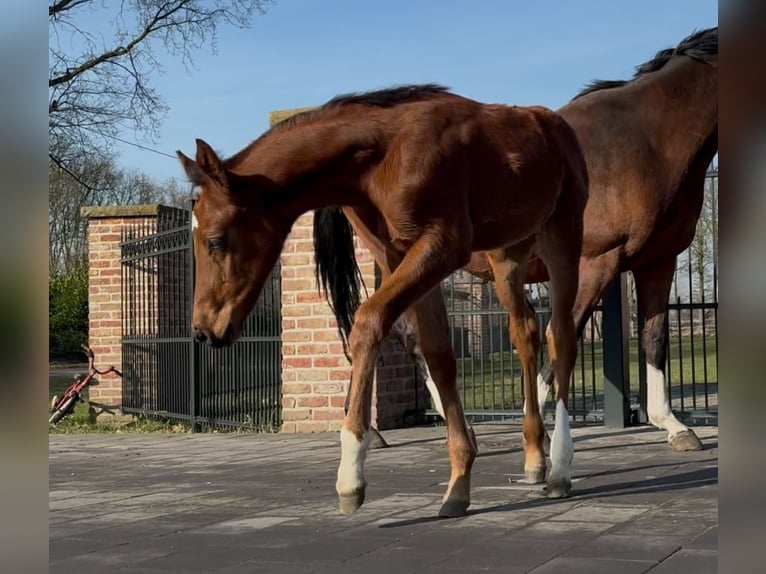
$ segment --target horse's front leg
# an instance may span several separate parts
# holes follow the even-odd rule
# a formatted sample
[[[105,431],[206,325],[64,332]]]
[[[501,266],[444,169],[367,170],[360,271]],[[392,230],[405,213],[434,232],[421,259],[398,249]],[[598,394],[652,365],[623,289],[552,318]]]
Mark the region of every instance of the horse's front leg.
[[[667,356],[666,328],[667,324],[667,304],[677,261],[670,257],[666,262],[634,271],[638,301],[638,314],[644,321],[642,340],[647,362],[647,406],[649,422],[658,428],[668,431],[668,442],[672,449],[678,451],[690,451],[701,450],[703,446],[696,434],[677,419],[671,408],[664,372]]]
[[[383,341],[388,334],[395,320],[410,306],[451,273],[462,266],[468,259],[470,252],[463,246],[450,244],[447,237],[459,237],[459,234],[450,234],[446,237],[429,232],[421,236],[411,247],[391,275],[381,286],[357,311],[349,341],[353,365],[353,371],[347,411],[341,433],[341,458],[336,486],[342,513],[354,512],[361,506],[365,498],[366,482],[364,478],[363,468],[370,437],[373,378],[376,359]]]

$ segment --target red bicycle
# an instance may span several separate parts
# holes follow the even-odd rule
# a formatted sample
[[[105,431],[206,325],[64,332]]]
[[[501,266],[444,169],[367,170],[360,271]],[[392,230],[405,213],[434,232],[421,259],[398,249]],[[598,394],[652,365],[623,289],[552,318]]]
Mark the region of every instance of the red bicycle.
[[[88,358],[88,374],[78,378],[68,387],[62,395],[53,397],[51,401],[51,409],[49,419],[49,424],[55,424],[72,412],[77,402],[83,402],[81,393],[91,382],[95,375],[104,375],[113,372],[119,376],[123,376],[113,365],[103,371],[97,370],[94,365],[94,352],[86,345],[81,345]]]

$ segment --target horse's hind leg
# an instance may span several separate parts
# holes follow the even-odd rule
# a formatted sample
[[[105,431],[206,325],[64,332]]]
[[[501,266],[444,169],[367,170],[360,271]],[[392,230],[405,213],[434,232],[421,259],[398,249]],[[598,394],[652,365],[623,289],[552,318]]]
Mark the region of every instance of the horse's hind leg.
[[[664,262],[637,270],[633,272],[636,283],[639,317],[644,319],[642,342],[646,354],[647,366],[647,407],[649,422],[657,427],[668,431],[668,442],[672,449],[678,451],[687,451],[702,450],[702,445],[695,433],[680,422],[673,413],[670,406],[664,372],[666,364],[667,348],[666,333],[668,300],[676,264],[675,258],[671,258]]]
[[[431,290],[427,296],[415,305],[414,310],[417,319],[418,333],[417,353],[424,359],[421,367],[426,369],[433,388],[429,388],[437,409],[446,421],[451,473],[449,484],[438,516],[451,517],[464,515],[470,503],[470,472],[477,453],[475,438],[467,423],[457,389],[456,378],[457,373],[455,359],[449,335],[447,314],[440,287]]]
[[[393,328],[399,337],[401,342],[425,380],[426,387],[433,400],[434,407],[441,417],[446,420],[445,412],[439,392],[426,358],[422,350],[421,338],[417,315],[414,308],[410,308],[407,312],[400,316]],[[438,313],[439,301],[433,297],[442,297],[440,287],[437,287],[418,303],[422,313]]]
[[[416,313],[414,307],[410,309],[400,317],[394,326],[403,345],[425,380],[426,387],[433,400],[434,408],[446,422],[446,416],[440,391],[429,366],[429,359],[424,355],[421,340],[421,336]],[[434,314],[437,318],[446,312],[441,288],[437,285],[431,292],[418,302],[418,309],[421,314]],[[475,448],[478,449],[476,437],[472,426],[468,423],[468,430]],[[449,432],[447,432],[447,444],[449,444]],[[437,356],[430,361],[439,360]],[[448,338],[447,342],[451,347],[451,342]]]
[[[550,452],[550,438],[545,423],[544,409],[548,394],[553,381],[553,372],[549,364],[543,366],[543,373],[538,373],[536,380],[537,386],[537,397],[540,417],[543,422],[543,447],[546,457]],[[550,370],[550,375],[547,379],[544,375],[545,369]],[[532,313],[536,314],[534,307],[527,301]],[[523,414],[526,414],[526,401],[523,406]]]
[[[370,450],[380,449],[389,447],[388,443],[385,440],[378,429],[371,425],[370,430],[370,436],[367,448]],[[350,400],[351,384],[352,381],[350,380],[344,406],[344,415],[348,413]],[[377,385],[375,378],[373,382],[373,388]],[[374,378],[377,374],[375,371]]]
[[[357,311],[349,342],[353,363],[353,372],[348,409],[341,432],[341,458],[336,485],[341,511],[345,513],[353,512],[361,506],[364,500],[366,485],[363,474],[363,467],[370,435],[372,386],[375,363],[381,344],[395,321],[406,309],[428,293],[438,282],[463,265],[470,256],[470,251],[450,238],[461,237],[462,233],[438,234],[431,232],[420,236],[390,276],[380,287]]]
[[[523,435],[524,439],[525,460],[524,469],[527,482],[538,483],[545,481],[546,463],[543,447],[544,427],[538,408],[536,370],[536,364],[539,348],[539,337],[537,319],[527,303],[523,290],[526,265],[529,257],[532,240],[527,240],[522,243],[511,247],[492,251],[488,253],[495,277],[495,288],[499,300],[509,314],[509,332],[511,340],[518,354],[523,369],[524,401]]]

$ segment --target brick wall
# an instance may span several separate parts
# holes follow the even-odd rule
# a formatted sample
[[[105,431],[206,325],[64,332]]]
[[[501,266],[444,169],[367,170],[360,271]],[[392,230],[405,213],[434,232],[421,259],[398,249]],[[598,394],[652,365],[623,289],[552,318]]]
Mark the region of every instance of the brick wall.
[[[122,351],[121,346],[122,318],[121,314],[122,294],[120,251],[121,234],[124,226],[140,223],[149,227],[155,225],[161,205],[134,205],[129,206],[85,207],[81,209],[81,216],[88,219],[87,238],[88,248],[89,304],[89,345],[96,355],[96,367],[101,369],[113,364],[118,370],[122,371]],[[122,402],[122,379],[113,373],[98,377],[98,385],[89,388],[90,401],[97,414],[117,414],[117,408]]]
[[[282,376],[283,432],[318,432],[339,430],[344,416],[343,409],[351,375],[351,368],[345,356],[331,309],[318,291],[314,274],[313,243],[312,237],[313,213],[306,213],[296,222],[288,238],[281,258],[282,280]],[[424,411],[425,400],[424,385],[415,383],[414,365],[398,341],[389,340],[385,343],[379,359],[373,402],[373,424],[382,429],[411,424],[418,418],[416,413]],[[374,291],[375,279],[375,263],[368,251],[356,241],[356,256],[368,293]]]

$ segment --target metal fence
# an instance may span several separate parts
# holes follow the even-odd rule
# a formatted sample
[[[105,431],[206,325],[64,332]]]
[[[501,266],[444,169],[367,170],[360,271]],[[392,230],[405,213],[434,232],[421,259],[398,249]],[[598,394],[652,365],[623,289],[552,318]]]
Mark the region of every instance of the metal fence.
[[[276,268],[234,347],[214,352],[193,340],[190,330],[192,301],[193,265],[188,210],[162,209],[156,221],[125,226],[121,243],[122,289],[123,408],[126,412],[157,416],[211,426],[263,428],[278,428],[281,423],[281,348],[280,275]],[[669,304],[667,381],[673,409],[685,421],[717,422],[718,403],[717,326],[717,201],[718,179],[716,170],[708,175],[703,209],[692,246],[679,256]],[[523,401],[521,366],[507,334],[507,314],[498,302],[493,287],[460,270],[442,283],[457,360],[458,382],[466,413],[474,420],[521,417]],[[604,313],[599,305],[585,326],[572,379],[569,410],[576,420],[605,420]],[[640,394],[646,383],[645,362],[640,346],[635,293],[628,279],[627,348],[630,409],[637,420],[645,420]],[[541,334],[550,315],[547,287],[542,284],[527,286],[527,297],[536,309]],[[544,335],[541,339],[540,368],[548,360]]]
[[[188,422],[193,426],[242,427],[257,429],[275,429],[281,424],[281,328],[279,267],[273,271],[255,308],[245,323],[241,337],[232,347],[213,353],[208,346],[194,342],[191,332],[193,272],[189,211],[169,208],[160,211],[156,221],[125,225],[121,240],[122,291],[123,408],[126,412]]]
[[[679,256],[669,304],[668,323],[668,360],[666,372],[672,407],[679,417],[687,422],[717,422],[718,403],[717,336],[717,207],[718,175],[717,170],[709,172],[706,182],[705,200],[696,235],[690,247]],[[507,330],[507,314],[497,300],[492,283],[486,283],[460,270],[444,281],[442,287],[448,311],[452,341],[457,359],[458,383],[466,413],[473,421],[521,417],[524,397],[520,362],[510,342]],[[604,368],[603,307],[599,305],[586,325],[579,343],[579,352],[571,383],[569,412],[575,419],[604,421]],[[639,344],[640,325],[637,320],[635,291],[629,275],[626,289],[629,308],[627,329],[630,405],[633,417],[645,421],[639,395],[646,382],[645,358]],[[541,336],[540,368],[548,360],[544,333],[550,311],[546,284],[527,285],[527,298],[536,310]]]

